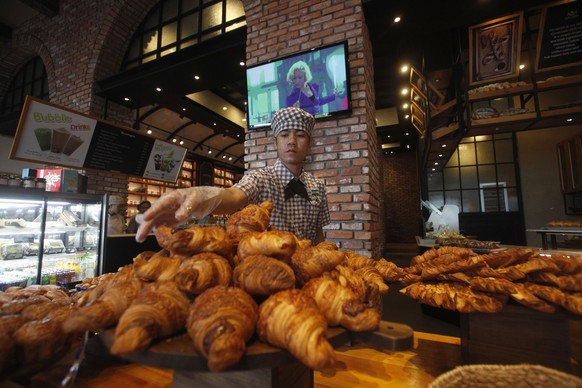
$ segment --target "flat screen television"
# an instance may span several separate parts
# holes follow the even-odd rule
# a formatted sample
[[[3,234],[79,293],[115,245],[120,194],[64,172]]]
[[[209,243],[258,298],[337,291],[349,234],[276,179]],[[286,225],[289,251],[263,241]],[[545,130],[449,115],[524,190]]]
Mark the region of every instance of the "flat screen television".
[[[318,119],[351,112],[351,105],[347,42],[345,41],[277,59],[264,63],[248,67],[246,72],[247,84],[247,124],[249,129],[254,129],[270,125],[273,113],[282,108],[290,106],[298,106],[312,114]]]

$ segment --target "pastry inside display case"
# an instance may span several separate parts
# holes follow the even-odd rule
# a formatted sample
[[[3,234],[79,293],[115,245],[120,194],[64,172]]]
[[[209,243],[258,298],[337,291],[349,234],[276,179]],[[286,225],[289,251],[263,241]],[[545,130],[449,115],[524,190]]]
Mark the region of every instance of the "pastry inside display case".
[[[58,193],[39,192],[30,194],[21,190],[13,190],[6,193],[0,190],[0,290],[4,290],[12,286],[25,286],[35,284],[68,284],[82,281],[85,277],[91,277],[96,275],[101,232],[101,217],[102,207],[101,196],[65,195]]]

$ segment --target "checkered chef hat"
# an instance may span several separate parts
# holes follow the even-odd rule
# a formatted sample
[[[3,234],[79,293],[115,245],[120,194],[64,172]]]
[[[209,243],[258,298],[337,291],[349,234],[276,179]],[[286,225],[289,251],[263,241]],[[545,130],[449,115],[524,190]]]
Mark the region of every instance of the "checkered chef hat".
[[[315,119],[313,116],[302,109],[294,107],[282,108],[274,114],[272,119],[271,126],[274,136],[277,137],[280,132],[284,130],[294,129],[306,132],[311,138],[311,133],[314,127]]]

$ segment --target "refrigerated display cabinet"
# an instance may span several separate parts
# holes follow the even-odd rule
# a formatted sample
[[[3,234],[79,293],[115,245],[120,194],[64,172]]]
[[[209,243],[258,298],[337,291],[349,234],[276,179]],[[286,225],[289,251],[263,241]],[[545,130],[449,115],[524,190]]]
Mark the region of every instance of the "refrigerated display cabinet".
[[[101,254],[103,250],[106,196],[100,195],[50,192],[36,189],[29,189],[0,186],[0,291],[12,286],[27,286],[33,284],[62,284],[70,287],[86,278],[93,277],[101,274]]]

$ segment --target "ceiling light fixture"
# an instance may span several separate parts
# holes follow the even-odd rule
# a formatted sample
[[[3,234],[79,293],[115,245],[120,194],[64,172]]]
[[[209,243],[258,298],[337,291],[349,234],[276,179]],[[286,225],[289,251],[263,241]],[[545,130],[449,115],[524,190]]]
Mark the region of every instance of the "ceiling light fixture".
[[[223,105],[222,110],[226,111],[228,109],[225,105],[224,107]]]
[[[409,92],[410,91],[406,88],[404,88],[401,90],[401,94],[403,95],[407,95]]]
[[[176,143],[177,141],[177,139],[175,138],[171,140],[173,141],[172,142]]]
[[[443,143],[442,148],[446,148],[446,144],[444,144]]]
[[[184,140],[180,140],[179,144],[182,145],[184,144]]]
[[[162,90],[160,87],[156,87],[156,89],[155,90],[159,92],[163,91]]]
[[[401,73],[407,73],[409,69],[408,65],[403,65],[401,68]]]
[[[130,100],[129,97],[124,97],[125,102],[126,101],[129,101]]]
[[[195,80],[199,80],[201,78],[197,75],[193,75],[195,76],[193,77]]]
[[[152,130],[150,129],[148,129],[147,132],[148,134],[152,134]]]
[[[208,149],[208,154],[212,154],[212,150]]]
[[[570,122],[574,121],[573,120],[572,118],[569,118],[565,121]]]
[[[520,70],[525,68],[525,64],[520,64],[519,68]]]
[[[244,61],[240,61],[239,64],[241,66],[245,66],[245,62]]]
[[[407,113],[404,117],[405,119],[409,119],[410,115],[408,114]]]
[[[404,108],[402,109],[408,109],[409,105],[406,103],[405,104],[404,103],[402,107]]]
[[[397,23],[399,23],[401,21],[401,17],[398,16],[394,18],[394,22]]]

